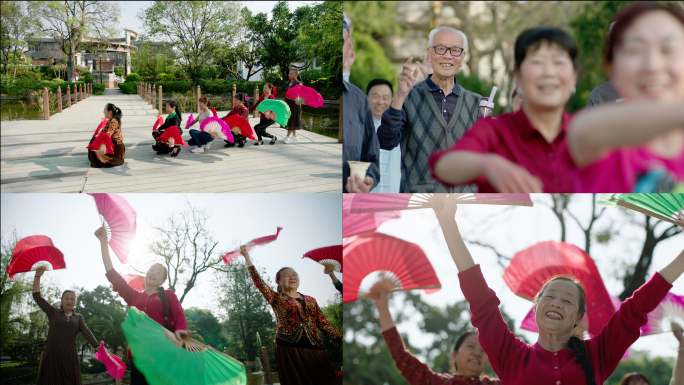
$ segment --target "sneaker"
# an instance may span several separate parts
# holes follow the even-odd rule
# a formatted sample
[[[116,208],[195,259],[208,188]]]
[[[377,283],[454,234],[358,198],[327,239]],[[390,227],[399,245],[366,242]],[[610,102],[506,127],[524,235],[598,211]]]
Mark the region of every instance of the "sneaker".
[[[289,135],[288,137],[287,135],[284,139],[284,143],[287,144],[289,143],[290,139]]]
[[[293,140],[299,142],[299,137],[296,135],[294,135],[293,138]]]
[[[192,153],[200,153],[204,152],[204,148],[200,147],[198,147],[189,151]]]
[[[205,144],[204,147],[207,150],[211,148],[211,146],[212,142],[209,142]]]
[[[181,146],[175,146],[171,152],[171,156],[174,157],[178,156],[181,150]]]
[[[235,143],[227,142],[226,143],[224,146],[225,147],[234,147],[235,145]]]
[[[237,147],[241,148],[245,146],[246,142],[246,140],[242,140],[238,143]]]

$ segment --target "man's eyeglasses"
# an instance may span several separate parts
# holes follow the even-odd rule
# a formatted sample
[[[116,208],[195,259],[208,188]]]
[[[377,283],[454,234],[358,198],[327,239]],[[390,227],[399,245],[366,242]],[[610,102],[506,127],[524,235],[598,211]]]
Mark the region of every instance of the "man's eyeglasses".
[[[443,55],[449,50],[452,56],[457,57],[461,56],[461,55],[464,50],[463,48],[459,47],[448,47],[441,45],[435,45],[431,47],[429,47],[434,49],[435,53],[439,55]]]

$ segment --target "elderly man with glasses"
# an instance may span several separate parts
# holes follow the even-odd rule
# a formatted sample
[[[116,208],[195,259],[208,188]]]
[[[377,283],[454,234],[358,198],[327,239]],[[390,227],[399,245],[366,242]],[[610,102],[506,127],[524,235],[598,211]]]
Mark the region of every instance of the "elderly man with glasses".
[[[461,67],[466,56],[468,45],[467,38],[463,32],[449,27],[439,27],[430,32],[428,41],[427,56],[430,60],[433,72],[422,82],[415,84],[419,69],[411,66],[413,58],[409,58],[397,78],[398,86],[389,109],[383,114],[380,127],[377,132],[381,149],[390,150],[400,145],[402,157],[401,174],[401,192],[414,193],[474,192],[476,187],[469,185],[446,187],[431,177],[428,160],[433,151],[452,147],[475,122],[478,116],[478,106],[481,96],[465,89],[459,85],[455,75]]]

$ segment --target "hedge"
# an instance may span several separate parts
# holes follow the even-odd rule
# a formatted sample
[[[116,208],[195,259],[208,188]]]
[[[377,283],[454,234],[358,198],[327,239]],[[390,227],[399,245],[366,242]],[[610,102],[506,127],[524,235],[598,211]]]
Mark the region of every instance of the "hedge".
[[[136,94],[137,92],[137,82],[130,82],[126,81],[128,82],[120,83],[118,85],[120,89],[121,89],[124,94]]]
[[[33,93],[40,95],[42,94],[42,89],[46,87],[50,92],[57,93],[57,87],[61,87],[62,94],[66,94],[66,87],[69,86],[73,94],[74,90],[74,85],[77,84],[83,85],[85,82],[77,82],[77,83],[61,81],[38,81],[23,79],[12,84],[2,85],[0,88],[0,93],[5,93],[11,96],[23,98],[28,98]],[[104,93],[105,86],[102,84],[92,84],[93,92],[94,95],[99,95]]]

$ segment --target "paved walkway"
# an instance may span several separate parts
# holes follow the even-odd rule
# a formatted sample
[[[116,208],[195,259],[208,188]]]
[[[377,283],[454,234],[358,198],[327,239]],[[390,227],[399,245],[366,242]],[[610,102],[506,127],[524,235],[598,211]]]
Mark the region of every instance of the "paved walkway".
[[[53,116],[48,120],[4,121],[0,130],[1,148],[1,192],[79,192],[86,183],[84,192],[153,193],[283,192],[288,193],[341,192],[341,179],[342,145],[335,139],[303,130],[299,130],[300,141],[283,144],[286,129],[269,127],[268,131],[279,138],[275,145],[254,146],[250,139],[244,148],[223,148],[223,140],[217,140],[211,149],[199,154],[192,154],[185,145],[179,156],[157,155],[151,148],[153,141],[150,132],[158,112],[136,95],[124,95],[118,90],[108,90],[106,95],[90,97]],[[106,169],[91,169],[86,182],[85,177],[89,166],[86,147],[103,114],[104,105],[111,102],[123,109],[122,125],[126,151],[125,162],[122,166]],[[249,118],[253,127],[259,118]],[[184,129],[184,139],[188,140],[189,136]],[[183,114],[183,125],[189,114]],[[219,111],[219,116],[225,115],[227,111]]]

